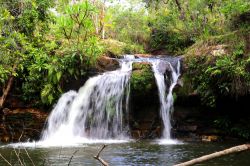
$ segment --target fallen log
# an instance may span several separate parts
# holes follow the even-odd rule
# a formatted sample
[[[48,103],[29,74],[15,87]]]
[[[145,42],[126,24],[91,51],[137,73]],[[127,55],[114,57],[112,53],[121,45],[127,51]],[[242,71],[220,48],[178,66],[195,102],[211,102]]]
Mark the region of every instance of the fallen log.
[[[175,165],[173,166],[190,166],[196,164],[212,159],[226,155],[234,153],[242,152],[243,151],[250,150],[250,144],[245,144],[237,146],[227,149],[217,152],[207,155],[201,156],[203,157],[196,158],[186,162]]]

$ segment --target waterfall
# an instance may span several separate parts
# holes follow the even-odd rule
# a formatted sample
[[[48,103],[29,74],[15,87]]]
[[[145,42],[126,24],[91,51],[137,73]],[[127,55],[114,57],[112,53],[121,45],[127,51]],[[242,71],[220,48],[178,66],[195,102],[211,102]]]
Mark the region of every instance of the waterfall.
[[[171,139],[171,134],[170,133],[171,129],[170,116],[173,109],[173,97],[172,92],[180,74],[180,64],[179,60],[173,62],[169,59],[157,58],[136,58],[131,55],[126,55],[120,62],[120,69],[98,75],[89,79],[85,84],[78,92],[74,91],[70,91],[62,95],[58,102],[50,114],[40,142],[48,142],[52,144],[62,145],[76,143],[81,143],[87,140],[108,140],[112,139],[119,140],[123,140],[129,137],[129,126],[128,126],[130,82],[130,78],[132,71],[132,62],[151,62],[159,93],[160,105],[160,112],[163,123],[163,139]]]
[[[177,83],[178,79],[180,75],[180,62],[178,59],[176,68],[175,70],[171,63],[167,61],[157,60],[152,62],[152,66],[158,89],[160,102],[160,114],[162,118],[163,124],[163,139],[171,140],[171,123],[170,119],[171,113],[173,110],[173,101],[174,103],[173,95],[172,93],[173,89]],[[168,77],[166,73],[167,68],[171,74],[169,78]],[[166,84],[167,80],[169,84],[169,88],[167,90]]]
[[[72,91],[63,94],[49,116],[46,128],[42,135],[42,141],[59,142],[57,141],[66,142],[76,142],[82,138],[95,139],[123,139],[127,137],[128,127],[127,123],[123,123],[127,119],[128,113],[129,91],[129,81],[132,69],[132,62],[125,62],[121,62],[121,68],[115,71],[109,72],[90,78],[78,92]]]

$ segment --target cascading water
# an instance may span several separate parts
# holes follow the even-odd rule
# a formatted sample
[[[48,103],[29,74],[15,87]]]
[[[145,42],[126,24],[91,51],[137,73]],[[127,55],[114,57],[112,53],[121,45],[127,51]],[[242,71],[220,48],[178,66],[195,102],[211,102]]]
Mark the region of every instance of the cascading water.
[[[109,72],[90,78],[80,90],[78,93],[74,91],[70,91],[62,95],[57,104],[49,116],[46,128],[44,131],[40,142],[44,142],[48,145],[62,145],[86,142],[93,140],[111,140],[109,139],[122,140],[128,137],[129,128],[128,125],[128,107],[130,88],[129,82],[132,70],[132,62],[140,62],[144,61],[152,63],[152,67],[158,87],[160,102],[160,111],[163,122],[163,139],[171,139],[170,130],[171,130],[170,115],[172,109],[173,111],[173,97],[172,92],[180,74],[180,63],[178,59],[177,65],[173,65],[173,63],[166,59],[154,58],[141,58],[135,59],[134,56],[126,55],[124,60],[120,61],[121,68],[115,71]],[[170,78],[167,78],[166,71],[170,73]]]
[[[171,63],[167,61],[157,60],[152,62],[153,66],[152,66],[154,73],[159,93],[160,105],[160,113],[162,118],[163,124],[163,139],[170,140],[171,138],[171,124],[170,119],[171,113],[173,110],[173,95],[172,93],[173,89],[177,83],[178,79],[180,75],[180,63],[179,59],[177,62],[176,71],[174,68]],[[171,73],[170,78],[167,78],[166,74],[165,73],[167,68],[169,69]],[[168,89],[167,91],[166,82],[168,80],[170,84]]]
[[[128,105],[129,97],[129,80],[132,68],[132,62],[122,62],[120,70],[109,72],[90,78],[78,92],[70,91],[62,95],[49,117],[46,129],[43,133],[41,141],[46,142],[57,143],[60,141],[65,143],[74,142],[82,142],[83,138],[94,139],[123,139],[127,137],[128,127],[124,122],[128,113],[128,107],[122,107]]]

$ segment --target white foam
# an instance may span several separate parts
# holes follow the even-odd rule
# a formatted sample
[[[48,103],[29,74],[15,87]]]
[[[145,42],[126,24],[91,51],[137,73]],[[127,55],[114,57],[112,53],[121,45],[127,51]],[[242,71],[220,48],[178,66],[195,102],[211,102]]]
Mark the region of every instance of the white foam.
[[[184,144],[184,143],[178,140],[172,139],[158,139],[160,140],[156,140],[157,144],[162,145],[173,145]]]
[[[75,140],[67,141],[68,142],[57,140],[59,141],[49,141],[25,142],[13,143],[6,145],[0,147],[2,148],[11,147],[16,148],[20,148],[24,147],[31,148],[44,148],[63,147],[84,147],[88,145],[89,144],[120,144],[127,143],[133,141],[132,139],[119,139],[121,140],[115,139],[96,139],[78,138],[73,139]]]

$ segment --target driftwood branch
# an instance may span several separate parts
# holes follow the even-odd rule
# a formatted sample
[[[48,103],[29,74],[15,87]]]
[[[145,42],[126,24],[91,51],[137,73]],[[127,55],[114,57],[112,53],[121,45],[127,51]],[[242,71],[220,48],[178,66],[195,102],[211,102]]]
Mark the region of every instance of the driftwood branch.
[[[10,166],[12,166],[12,165],[0,152],[0,156],[6,163],[7,164]]]
[[[106,161],[101,158],[100,157],[101,152],[102,152],[107,145],[103,145],[101,149],[99,151],[96,156],[93,157],[100,162],[103,166],[109,166],[109,165]]]
[[[70,166],[70,164],[74,156],[79,150],[76,150],[71,157],[68,163],[68,166]]]
[[[17,153],[16,149],[14,147],[14,152],[18,160],[18,162],[19,162],[21,166],[24,166],[23,162],[21,160],[20,156],[20,152]],[[20,150],[20,149],[19,148],[19,150]]]
[[[26,149],[25,147],[24,149],[26,153],[26,154],[31,162],[33,166],[35,166],[35,165],[27,150]]]
[[[175,165],[173,166],[190,166],[196,164],[212,159],[226,155],[234,153],[242,152],[243,151],[250,150],[250,144],[245,144],[237,146],[227,149],[217,152],[197,158],[183,163]]]

